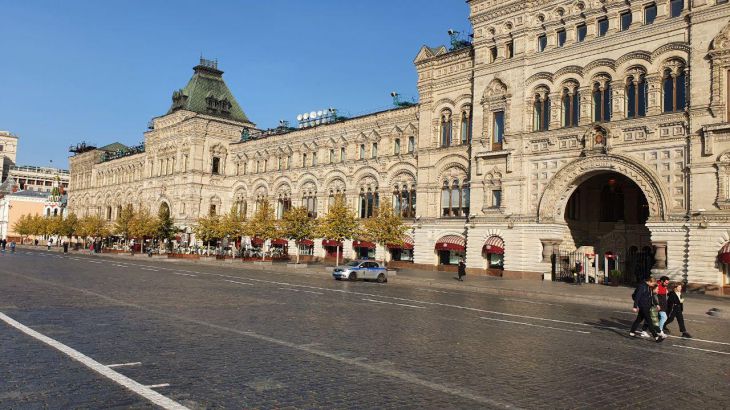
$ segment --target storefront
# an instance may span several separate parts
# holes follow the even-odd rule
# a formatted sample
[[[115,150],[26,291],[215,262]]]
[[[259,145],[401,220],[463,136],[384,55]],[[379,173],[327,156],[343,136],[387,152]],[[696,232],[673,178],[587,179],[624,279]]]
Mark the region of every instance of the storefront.
[[[309,239],[304,239],[300,241],[299,242],[298,249],[300,257],[301,256],[313,256],[314,254],[314,241],[313,241]]]
[[[339,252],[339,259],[341,260],[343,259],[342,246],[342,242],[333,240],[324,239],[322,242],[322,245],[325,251],[325,259],[330,259],[335,260]]]
[[[406,236],[404,239],[402,244],[387,244],[388,251],[390,252],[391,260],[396,261],[413,262],[413,256],[414,242],[412,237]]]
[[[459,261],[465,258],[466,242],[463,237],[455,235],[448,235],[443,237],[436,242],[435,249],[438,255],[438,265],[457,265]]]
[[[504,243],[501,237],[495,236],[490,236],[485,242],[482,249],[482,254],[486,261],[486,266],[487,274],[495,276],[502,276],[502,273],[504,265]]]
[[[375,259],[375,253],[376,245],[372,242],[356,240],[353,243],[353,248],[358,259]]]
[[[271,250],[272,256],[288,256],[288,247],[289,243],[287,239],[279,238],[271,240]]]
[[[719,251],[717,259],[719,267],[722,273],[723,277],[723,286],[730,286],[730,242],[728,242]]]

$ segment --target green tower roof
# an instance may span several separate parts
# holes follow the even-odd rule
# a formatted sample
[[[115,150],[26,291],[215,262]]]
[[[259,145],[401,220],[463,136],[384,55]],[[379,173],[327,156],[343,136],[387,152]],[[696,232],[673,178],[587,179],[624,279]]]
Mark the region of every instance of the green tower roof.
[[[217,61],[208,60],[201,58],[200,64],[194,67],[194,74],[186,86],[182,89],[174,92],[172,96],[172,104],[167,114],[182,109],[202,114],[209,115],[241,122],[250,122],[222,78],[223,71],[217,69]]]

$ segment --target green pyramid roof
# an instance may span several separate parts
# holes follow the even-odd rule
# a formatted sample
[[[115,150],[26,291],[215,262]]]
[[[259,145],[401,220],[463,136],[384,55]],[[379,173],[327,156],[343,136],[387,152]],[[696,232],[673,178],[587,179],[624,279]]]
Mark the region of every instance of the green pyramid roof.
[[[172,104],[167,114],[181,109],[203,114],[232,120],[240,122],[250,122],[222,78],[223,71],[218,70],[216,61],[201,59],[200,64],[194,67],[194,74],[186,86],[182,89],[174,92],[172,98]]]
[[[118,142],[115,142],[102,147],[97,149],[104,151],[114,151],[112,152],[119,151],[125,151],[129,149],[127,146]]]

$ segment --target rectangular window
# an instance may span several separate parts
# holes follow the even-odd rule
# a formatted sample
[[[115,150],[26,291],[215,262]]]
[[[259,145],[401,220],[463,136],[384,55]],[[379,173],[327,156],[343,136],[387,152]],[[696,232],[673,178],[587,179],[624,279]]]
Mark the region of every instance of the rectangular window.
[[[566,41],[566,31],[561,29],[557,31],[557,46],[559,47],[563,47]]]
[[[307,154],[302,154],[302,167],[306,167],[307,165]],[[257,171],[258,173],[258,168]]]
[[[716,4],[724,4],[728,3],[728,0],[716,0]]]
[[[283,158],[279,157],[277,159],[277,168],[278,170],[282,170],[282,159]]]
[[[498,111],[494,113],[494,125],[493,132],[494,136],[493,143],[501,145],[503,143],[504,131],[504,111]]]
[[[495,208],[500,208],[502,203],[502,191],[500,190],[492,190],[492,207]]]
[[[684,4],[684,0],[671,0],[670,3],[670,17],[678,17],[681,13],[683,10]]]
[[[602,18],[597,21],[597,35],[598,37],[602,37],[606,35],[608,31],[609,25],[608,19],[604,18]]]
[[[318,165],[317,158],[317,152],[313,152],[312,155],[312,165],[314,166]]]
[[[290,169],[291,167],[292,157],[290,154],[287,158],[286,167],[286,169]],[[245,172],[245,166],[244,168],[244,174]]]
[[[220,158],[216,157],[213,157],[212,162],[212,174],[219,174],[220,168]]]
[[[359,158],[361,159],[365,159],[365,146],[366,145],[362,144],[360,146],[360,153]]]
[[[340,150],[340,162],[344,162],[346,158],[346,151],[344,147],[343,146]]]
[[[632,21],[632,14],[629,10],[620,14],[620,29],[621,31],[625,31],[629,29],[631,25]]]
[[[3,150],[3,145],[0,145],[0,152],[4,151]]]
[[[587,32],[587,28],[585,24],[581,24],[576,27],[576,38],[577,42],[582,42],[585,40]]]
[[[415,144],[415,138],[412,136],[411,135],[408,139],[408,153],[412,153],[414,152]]]
[[[506,45],[505,50],[505,57],[509,59],[514,57],[514,45],[513,41],[509,41]]]
[[[547,37],[545,34],[541,34],[543,35],[538,36],[537,41],[538,52],[542,52],[546,49],[547,45]]]
[[[372,143],[371,158],[377,158],[378,152],[378,144],[376,143]]]
[[[335,151],[334,149],[330,149],[329,152],[329,161],[330,163],[334,163],[335,161]]]
[[[394,153],[395,155],[399,155],[401,151],[400,140],[401,139],[395,139],[394,144]]]
[[[493,47],[491,48],[490,49],[490,62],[494,62],[497,58],[498,52],[497,47]]]
[[[645,6],[644,13],[644,24],[647,25],[653,24],[656,18],[657,14],[657,5],[653,4],[646,7]]]

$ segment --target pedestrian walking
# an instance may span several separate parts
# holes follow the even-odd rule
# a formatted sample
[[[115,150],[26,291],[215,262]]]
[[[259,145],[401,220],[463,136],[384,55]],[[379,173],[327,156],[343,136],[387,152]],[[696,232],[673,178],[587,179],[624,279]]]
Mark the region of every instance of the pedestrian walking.
[[[458,267],[458,272],[457,270],[458,275],[458,279],[459,281],[463,281],[465,279],[463,279],[466,275],[465,267],[465,263],[463,259],[462,258],[459,262]]]
[[[49,251],[51,250],[52,242],[53,244],[52,239],[49,238],[47,242],[47,250]]]
[[[11,240],[10,247],[11,253],[14,253],[15,252],[16,244],[14,240],[12,242]]]
[[[665,327],[672,322],[676,317],[682,337],[687,338],[693,337],[687,332],[684,321],[683,314],[683,306],[684,298],[682,293],[683,289],[683,285],[680,283],[675,285],[673,290],[668,294],[667,301],[667,308],[668,318],[664,325],[666,333],[670,333],[669,329]]]
[[[633,310],[637,315],[637,316],[631,327],[629,334],[632,338],[637,336],[636,331],[640,323],[643,321],[646,325],[652,336],[657,343],[663,341],[663,338],[658,335],[652,322],[651,315],[651,310],[654,304],[652,289],[655,287],[656,283],[654,278],[650,276],[643,282],[638,285],[633,294],[632,297],[634,301]]]
[[[663,337],[667,337],[663,329],[668,317],[667,312],[667,302],[669,279],[667,276],[662,276],[657,283],[656,290],[656,298],[658,303],[659,325],[658,324],[659,331],[659,335]]]

